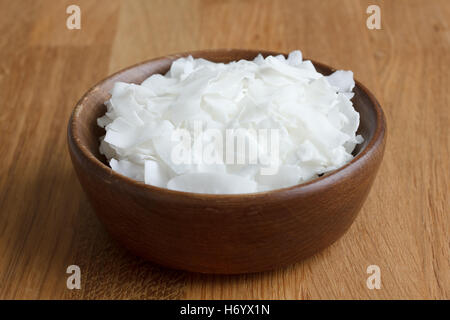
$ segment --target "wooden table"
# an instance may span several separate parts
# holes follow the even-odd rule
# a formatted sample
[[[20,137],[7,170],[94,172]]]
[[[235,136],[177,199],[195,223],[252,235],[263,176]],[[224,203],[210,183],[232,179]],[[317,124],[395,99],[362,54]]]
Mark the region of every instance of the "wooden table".
[[[0,0],[0,298],[16,299],[31,298],[143,299],[162,298],[186,299],[221,298],[290,299],[405,298],[450,299],[449,210],[449,182],[450,34],[449,30],[450,0],[387,1],[333,0],[319,1],[231,1],[166,1],[100,1]],[[169,270],[132,256],[110,239],[96,218],[75,176],[68,154],[66,142],[66,124],[74,104],[88,88],[107,75],[131,64],[165,54],[207,48],[245,48],[284,51],[302,48],[304,55],[339,68],[353,70],[356,77],[375,93],[384,108],[388,123],[388,142],[384,160],[373,188],[355,223],[341,239],[324,251],[302,262],[284,269],[266,273],[236,276],[209,276]],[[66,6],[77,3],[81,9],[81,30],[66,29]],[[81,267],[81,290],[66,289],[66,267],[73,264]],[[366,28],[367,6],[375,3],[381,7],[381,31]],[[381,289],[369,290],[366,284],[368,265],[379,265],[381,272]]]

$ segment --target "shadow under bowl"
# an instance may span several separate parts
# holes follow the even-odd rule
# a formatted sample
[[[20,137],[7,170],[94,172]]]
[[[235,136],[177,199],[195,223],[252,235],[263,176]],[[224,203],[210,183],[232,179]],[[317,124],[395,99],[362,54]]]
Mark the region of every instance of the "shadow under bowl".
[[[204,273],[234,274],[264,271],[286,266],[312,255],[336,241],[350,227],[367,196],[374,180],[383,155],[386,136],[385,119],[380,105],[371,93],[356,80],[355,95],[352,100],[355,108],[360,114],[360,125],[358,132],[366,140],[354,150],[355,158],[343,167],[308,183],[261,193],[229,195],[212,195],[173,191],[143,184],[116,173],[107,165],[106,160],[99,152],[99,138],[105,131],[97,126],[96,119],[106,112],[104,104],[110,97],[109,91],[117,81],[140,83],[154,73],[166,73],[172,62],[182,56],[200,57],[216,62],[227,62],[243,59],[252,59],[260,52],[265,56],[280,54],[272,52],[232,49],[189,52],[150,60],[123,70],[103,80],[88,91],[76,105],[68,124],[68,140],[69,150],[75,171],[84,190],[97,215],[113,238],[134,253],[149,260],[172,268]],[[334,69],[313,61],[318,71],[326,75],[332,73]]]

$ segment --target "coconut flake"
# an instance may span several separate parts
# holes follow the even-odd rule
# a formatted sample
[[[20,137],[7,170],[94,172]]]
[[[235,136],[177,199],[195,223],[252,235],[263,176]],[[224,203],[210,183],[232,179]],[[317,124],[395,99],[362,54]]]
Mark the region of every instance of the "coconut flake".
[[[331,85],[337,88],[339,92],[343,93],[348,99],[350,99],[355,95],[352,91],[355,85],[355,82],[353,78],[353,72],[351,71],[337,70],[332,74],[326,77],[325,77]]]
[[[301,51],[292,51],[287,58],[281,55],[264,57],[260,54],[251,61],[243,60],[227,63],[217,63],[189,56],[175,60],[166,75],[157,74],[150,76],[141,85],[116,82],[111,91],[111,98],[105,102],[107,112],[97,120],[98,125],[106,130],[106,134],[100,139],[100,152],[105,155],[114,171],[147,184],[175,190],[205,193],[246,193],[270,190],[290,186],[317,178],[320,174],[332,171],[348,163],[352,158],[351,154],[356,145],[363,142],[363,138],[356,134],[359,124],[359,113],[355,110],[351,101],[355,84],[352,71],[339,70],[328,76],[324,76],[317,71],[311,61],[303,60]],[[217,138],[217,134],[224,136],[244,130],[242,138],[248,149],[240,150],[227,150],[228,144]],[[276,131],[278,135],[278,145],[274,149],[264,143],[274,138],[260,136],[260,130]],[[232,159],[243,159],[244,163],[228,163],[227,152]],[[199,127],[195,124],[200,121],[200,130],[216,130],[198,133]],[[173,152],[183,150],[180,146],[187,147],[188,152]],[[186,133],[189,138],[184,140],[181,133]],[[249,149],[257,151],[251,155]]]
[[[168,169],[161,163],[157,161],[153,160],[145,160],[145,183],[151,185],[159,187],[166,188],[169,180],[171,176]]]
[[[183,175],[177,176],[170,180],[167,185],[168,189],[198,193],[217,194],[228,194],[251,193],[257,191],[257,182],[235,175],[220,173],[189,173]]]
[[[130,178],[139,181],[144,181],[144,170],[143,166],[134,163],[126,160],[117,160],[113,158],[114,159],[111,159],[109,163],[112,169],[117,172]]]

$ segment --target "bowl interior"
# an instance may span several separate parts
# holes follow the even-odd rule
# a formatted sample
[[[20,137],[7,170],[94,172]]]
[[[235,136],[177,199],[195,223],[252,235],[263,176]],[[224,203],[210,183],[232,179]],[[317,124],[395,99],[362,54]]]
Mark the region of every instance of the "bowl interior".
[[[97,126],[97,118],[102,116],[106,112],[106,108],[104,104],[110,97],[109,93],[115,82],[120,81],[139,84],[151,75],[158,73],[163,74],[168,71],[172,62],[180,57],[190,55],[196,58],[202,58],[217,62],[229,62],[242,59],[251,60],[261,51],[237,50],[218,50],[216,51],[203,51],[169,56],[141,63],[121,71],[109,77],[98,84],[87,93],[79,102],[75,111],[76,117],[73,117],[76,124],[73,128],[74,134],[78,138],[80,143],[85,146],[92,155],[107,166],[106,158],[99,153],[99,138],[105,134],[105,130]],[[360,124],[357,133],[363,136],[364,142],[356,146],[353,155],[356,156],[364,150],[372,139],[375,133],[377,126],[377,113],[372,100],[362,85],[356,81],[356,85],[354,89],[355,96],[352,99],[355,109],[360,113]],[[329,75],[335,70],[325,65],[313,61],[317,71],[325,75]],[[280,54],[275,52],[261,52],[263,56]]]

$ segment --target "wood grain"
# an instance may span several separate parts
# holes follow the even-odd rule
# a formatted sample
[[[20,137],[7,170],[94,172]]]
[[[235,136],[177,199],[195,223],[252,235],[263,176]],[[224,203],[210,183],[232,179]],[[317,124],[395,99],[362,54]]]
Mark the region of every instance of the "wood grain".
[[[119,298],[276,298],[308,299],[321,298],[405,298],[450,299],[449,210],[449,100],[450,34],[448,22],[450,3],[445,0],[362,1],[352,0],[298,1],[294,0],[200,1],[181,0],[175,1],[76,1],[82,11],[82,30],[67,30],[65,9],[72,1],[0,0],[0,247],[0,298],[81,298],[96,299]],[[95,217],[75,177],[66,147],[66,122],[75,103],[82,94],[98,80],[119,69],[149,58],[182,51],[227,47],[288,51],[299,48],[308,56],[336,67],[353,70],[356,77],[376,95],[384,109],[389,127],[389,134],[385,157],[372,190],[356,221],[347,233],[331,247],[303,262],[274,272],[237,276],[206,276],[168,270],[137,259],[111,241]],[[367,30],[365,23],[367,6],[375,2],[381,6],[382,30]],[[82,272],[82,290],[66,290],[66,267],[72,264],[80,265]],[[366,267],[372,264],[380,265],[383,285],[379,291],[366,288]]]

